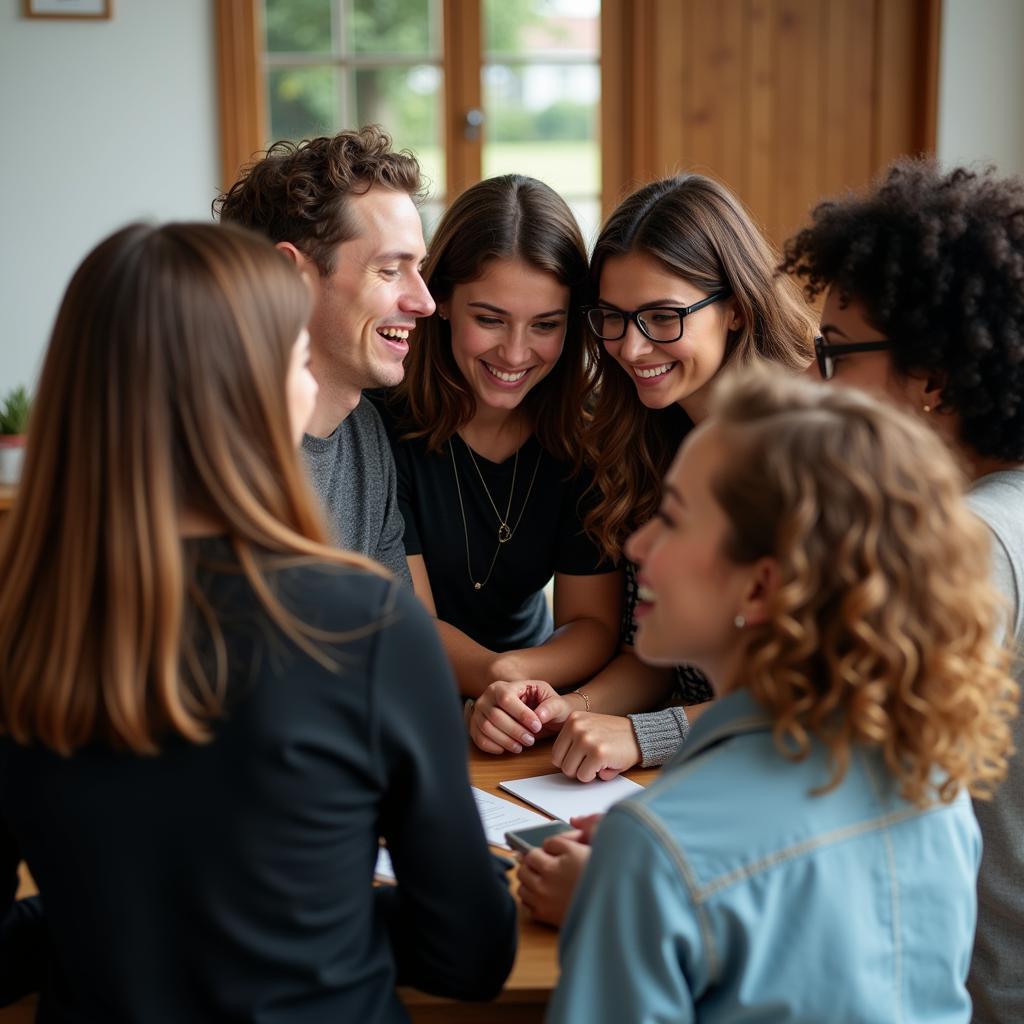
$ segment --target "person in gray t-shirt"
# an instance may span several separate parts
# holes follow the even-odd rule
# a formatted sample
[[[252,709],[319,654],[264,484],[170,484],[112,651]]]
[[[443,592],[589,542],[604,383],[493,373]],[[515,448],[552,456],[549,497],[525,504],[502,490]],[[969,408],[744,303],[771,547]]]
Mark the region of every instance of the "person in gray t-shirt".
[[[785,268],[803,277],[811,294],[826,293],[817,352],[820,375],[839,384],[870,388],[903,405],[916,409],[959,455],[971,481],[969,503],[992,532],[992,577],[1008,606],[1007,639],[1019,648],[1024,642],[1024,236],[1024,179],[957,170],[945,175],[931,162],[906,161],[894,165],[880,184],[867,195],[823,203],[812,214],[812,225],[787,243]],[[974,802],[984,844],[978,888],[978,925],[968,984],[978,1024],[1024,1020],[1024,755],[1024,716],[1011,724],[1017,752],[993,799]],[[1018,659],[1014,676],[1022,684],[1024,663]]]
[[[391,139],[376,126],[299,143],[277,142],[213,203],[221,218],[265,233],[304,275],[315,298],[310,321],[311,369],[320,386],[316,407],[302,446],[314,486],[322,500],[330,529],[338,544],[378,560],[406,582],[410,580],[402,542],[403,526],[396,499],[396,474],[391,450],[377,411],[362,395],[363,390],[395,386],[404,376],[403,362],[416,318],[431,315],[435,305],[418,271],[426,250],[415,200],[423,193],[419,167],[411,155],[391,151]]]

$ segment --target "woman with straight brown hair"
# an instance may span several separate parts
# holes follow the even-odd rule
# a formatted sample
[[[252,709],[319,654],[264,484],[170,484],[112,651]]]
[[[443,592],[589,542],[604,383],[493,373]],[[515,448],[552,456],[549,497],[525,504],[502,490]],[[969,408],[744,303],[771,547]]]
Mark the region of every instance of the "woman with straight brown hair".
[[[591,361],[595,367],[596,398],[584,440],[596,483],[596,500],[589,506],[584,523],[608,559],[619,561],[627,535],[654,515],[660,499],[662,478],[683,437],[705,417],[711,385],[723,367],[761,362],[800,371],[813,354],[813,317],[794,284],[776,271],[778,255],[736,197],[722,184],[698,174],[686,174],[647,184],[622,202],[601,229],[590,264],[587,318]],[[580,690],[583,706],[542,686],[503,688],[503,718],[519,729],[542,723],[546,731],[559,731],[552,758],[565,774],[587,781],[610,777],[636,764],[661,765],[684,739],[690,723],[683,705],[703,705],[712,695],[705,678],[688,666],[670,670],[642,665],[632,652],[637,586],[629,562],[619,656]],[[671,695],[680,703],[662,712],[635,715],[665,702]]]
[[[314,1019],[403,1020],[396,981],[450,995],[484,999],[500,989],[515,950],[515,908],[488,855],[468,785],[453,681],[427,615],[376,563],[330,547],[296,451],[317,393],[307,366],[309,294],[293,267],[266,242],[236,227],[181,225],[127,227],[102,242],[79,266],[63,299],[42,371],[18,498],[0,539],[0,868],[9,896],[0,911],[0,1002],[41,987],[40,1017],[48,1020],[191,1021]],[[380,836],[387,840],[399,887],[371,888]],[[20,859],[25,858],[42,898],[13,901]]]
[[[621,582],[614,565],[584,533],[582,497],[588,481],[579,471],[590,378],[584,356],[580,307],[587,271],[585,247],[574,217],[565,202],[542,181],[513,174],[480,182],[460,195],[440,220],[422,273],[438,307],[434,316],[420,321],[391,414],[400,506],[405,520],[405,547],[416,592],[434,613],[463,694],[476,697],[497,716],[491,700],[495,681],[540,679],[558,688],[577,684],[599,670],[613,654],[617,636]],[[500,731],[477,712],[470,730],[479,747],[489,752],[520,751],[534,742],[535,730]],[[554,621],[542,589],[554,575]]]

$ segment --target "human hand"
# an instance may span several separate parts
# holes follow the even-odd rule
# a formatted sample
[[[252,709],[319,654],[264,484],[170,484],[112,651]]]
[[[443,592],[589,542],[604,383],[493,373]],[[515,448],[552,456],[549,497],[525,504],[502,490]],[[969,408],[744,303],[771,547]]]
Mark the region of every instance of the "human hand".
[[[547,729],[556,731],[569,714],[568,704],[548,683],[537,680],[509,681],[500,680],[491,684],[474,703],[469,725],[469,732],[475,744],[483,751],[494,754],[506,752],[519,753],[526,747],[532,746],[536,735]]]
[[[590,857],[590,846],[581,840],[584,833],[577,831],[564,833],[546,840],[542,848],[535,848],[522,857],[518,873],[519,886],[518,893],[521,902],[537,920],[557,926],[562,923],[576,886]]]
[[[598,826],[603,819],[604,813],[595,813],[590,815],[570,817],[569,822],[579,833],[579,841],[587,845],[592,845],[594,835]]]
[[[574,711],[564,723],[552,749],[552,763],[567,776],[586,783],[598,778],[609,780],[640,762],[641,755],[631,721],[624,717]]]

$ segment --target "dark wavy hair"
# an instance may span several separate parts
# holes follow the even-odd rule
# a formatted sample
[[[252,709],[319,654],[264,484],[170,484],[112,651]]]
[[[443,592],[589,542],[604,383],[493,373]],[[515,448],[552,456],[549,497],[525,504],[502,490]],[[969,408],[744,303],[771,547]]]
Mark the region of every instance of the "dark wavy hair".
[[[439,305],[450,298],[456,285],[478,279],[492,260],[516,259],[555,278],[570,289],[569,310],[562,354],[551,372],[526,395],[522,405],[543,448],[561,461],[582,462],[583,409],[593,383],[584,354],[583,325],[579,312],[587,282],[587,252],[578,224],[564,200],[545,183],[527,176],[513,174],[482,180],[461,194],[443,216],[434,235],[422,273],[432,296]],[[426,438],[428,450],[436,451],[475,414],[475,399],[452,355],[450,323],[436,314],[419,322],[407,361],[404,380],[393,393],[396,406],[402,413],[405,436]]]
[[[700,174],[684,174],[647,184],[624,200],[606,221],[597,240],[590,267],[590,302],[598,299],[602,269],[609,258],[630,253],[650,254],[665,270],[710,293],[726,287],[742,316],[742,326],[729,335],[723,365],[739,366],[765,361],[798,371],[812,360],[815,320],[794,282],[777,271],[778,254],[738,199],[726,186]],[[590,337],[590,355],[596,367],[597,398],[586,440],[587,457],[593,467],[600,500],[586,515],[585,527],[610,557],[617,558],[628,533],[654,516],[661,496],[661,482],[677,448],[677,437],[665,429],[666,412],[646,409],[637,396],[636,387],[599,341]]]
[[[279,141],[270,146],[263,157],[244,168],[240,179],[213,201],[213,212],[223,221],[236,223],[266,235],[273,242],[289,241],[316,264],[321,276],[331,273],[337,245],[354,238],[358,229],[348,212],[348,196],[363,194],[375,185],[406,193],[418,201],[425,191],[418,162],[409,151],[393,152],[391,137],[378,125],[368,125],[357,131],[343,131],[331,137],[319,137],[301,142]]]
[[[805,280],[805,292],[813,299],[829,286],[838,289],[841,303],[860,302],[869,322],[893,342],[892,359],[896,372],[914,376],[933,375],[941,381],[941,407],[960,416],[961,442],[982,456],[1013,461],[1024,460],[1024,178],[997,178],[993,167],[977,173],[961,168],[944,174],[932,160],[899,160],[867,194],[823,202],[814,209],[811,224],[787,242],[782,269]]]

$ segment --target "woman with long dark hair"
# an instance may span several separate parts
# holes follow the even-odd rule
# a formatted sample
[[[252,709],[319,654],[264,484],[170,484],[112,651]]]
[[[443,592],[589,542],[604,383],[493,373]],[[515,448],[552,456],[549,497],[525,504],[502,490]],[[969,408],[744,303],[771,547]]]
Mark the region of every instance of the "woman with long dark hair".
[[[418,324],[403,380],[391,403],[391,423],[408,559],[416,592],[436,614],[442,639],[464,694],[480,698],[470,726],[475,740],[487,752],[519,751],[532,744],[538,727],[503,730],[479,711],[502,716],[493,699],[496,681],[542,680],[554,687],[574,686],[601,669],[614,652],[618,625],[621,576],[583,529],[585,478],[580,471],[590,375],[585,359],[581,305],[587,270],[586,252],[578,226],[565,202],[545,184],[529,177],[512,175],[482,181],[459,196],[445,213],[431,242],[423,273],[438,311]],[[543,589],[553,575],[553,618]]]
[[[515,950],[514,904],[489,857],[468,784],[456,690],[431,623],[413,597],[367,558],[331,548],[296,451],[317,392],[308,368],[309,293],[298,274],[270,244],[237,227],[180,225],[127,227],[102,242],[79,266],[64,296],[42,370],[17,501],[0,536],[0,866],[7,888],[0,931],[0,1000],[41,987],[40,1017],[50,1020],[356,1019],[369,1022],[405,1020],[395,983],[455,996],[487,999],[501,987]],[[372,889],[380,837],[386,840],[399,885]],[[22,857],[39,887],[41,899],[12,900]]]

